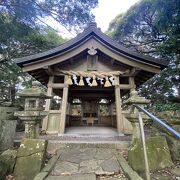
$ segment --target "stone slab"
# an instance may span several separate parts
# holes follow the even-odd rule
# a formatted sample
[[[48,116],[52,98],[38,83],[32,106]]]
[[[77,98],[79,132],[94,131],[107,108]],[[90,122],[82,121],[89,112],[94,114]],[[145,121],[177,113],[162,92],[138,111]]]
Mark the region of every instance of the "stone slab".
[[[111,174],[115,174],[119,173],[120,169],[119,163],[118,162],[115,158],[111,158],[111,159],[106,160],[101,163],[100,165],[102,169],[106,172],[113,173]]]
[[[92,159],[90,160],[83,161],[79,164],[80,168],[79,166],[79,172],[82,173],[91,173],[95,172],[98,168],[98,162],[96,160]]]
[[[97,148],[83,148],[77,147],[75,148],[70,148],[65,151],[61,153],[60,157],[57,161],[51,173],[51,175],[57,176],[61,175],[76,174],[82,174],[93,173],[97,175],[107,175],[118,174],[121,170],[119,163],[116,158],[113,151],[109,149]]]
[[[40,171],[44,165],[45,156],[47,144],[47,141],[38,139],[23,139],[19,149],[18,150],[17,159],[14,171],[14,176],[15,174],[16,179],[25,180],[32,180]]]
[[[96,180],[96,178],[95,174],[78,174],[80,175],[65,176],[49,176],[45,179],[48,180]]]
[[[68,173],[69,174],[73,174],[78,172],[78,166],[79,168],[78,164],[73,163],[64,161],[61,161],[57,162],[53,170],[53,174],[57,175],[55,174],[59,175]]]
[[[105,149],[98,149],[96,154],[94,158],[100,160],[109,159],[113,156],[111,150]]]

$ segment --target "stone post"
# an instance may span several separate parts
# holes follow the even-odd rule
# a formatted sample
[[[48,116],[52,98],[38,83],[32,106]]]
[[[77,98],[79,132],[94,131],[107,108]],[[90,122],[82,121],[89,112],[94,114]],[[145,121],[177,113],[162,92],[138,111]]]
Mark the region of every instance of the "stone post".
[[[15,112],[15,116],[18,116],[25,124],[25,138],[28,138],[33,139],[38,138],[39,134],[39,126],[41,119],[47,115],[47,112],[43,111],[43,100],[49,98],[44,91],[40,88],[40,84],[38,81],[34,81],[31,88],[25,89],[22,92],[18,93],[18,96],[25,98],[25,106],[24,111],[19,111]]]
[[[126,104],[131,106],[130,111],[130,113],[125,115],[126,118],[131,122],[133,129],[133,136],[132,140],[133,142],[138,139],[141,139],[140,134],[140,130],[138,116],[138,110],[134,107],[131,105],[135,104],[133,105],[138,105],[142,107],[143,107],[151,102],[150,101],[150,100],[145,99],[144,97],[140,97],[137,92],[138,91],[133,90],[132,92],[131,90],[130,97],[125,103]],[[145,115],[142,115],[143,119],[144,120],[146,120],[151,119]]]

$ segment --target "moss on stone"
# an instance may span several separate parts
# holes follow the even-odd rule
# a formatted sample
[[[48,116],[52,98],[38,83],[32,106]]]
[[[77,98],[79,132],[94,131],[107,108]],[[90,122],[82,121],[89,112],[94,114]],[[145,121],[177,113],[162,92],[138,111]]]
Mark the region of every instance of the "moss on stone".
[[[13,171],[13,170],[15,163],[17,154],[17,150],[11,150],[9,149],[5,151],[0,155],[0,179],[1,180],[1,179],[4,180],[5,176],[9,173],[12,173]]]
[[[147,152],[150,170],[153,171],[167,167],[172,165],[173,164],[171,158],[170,153],[165,137],[152,137],[146,140],[146,142]],[[144,158],[143,154],[142,143],[138,140],[136,141],[135,141],[128,152],[128,160],[133,169],[139,172],[144,172]]]
[[[47,142],[46,140],[34,139],[23,139],[23,142],[22,140],[19,150],[18,148],[18,152],[16,164],[14,172],[14,174],[17,179],[24,180],[32,180],[40,171],[44,165],[45,155],[47,146]]]
[[[177,139],[176,139],[173,137],[167,135],[167,142],[170,149],[170,152],[173,160],[179,160],[180,162],[180,141]]]

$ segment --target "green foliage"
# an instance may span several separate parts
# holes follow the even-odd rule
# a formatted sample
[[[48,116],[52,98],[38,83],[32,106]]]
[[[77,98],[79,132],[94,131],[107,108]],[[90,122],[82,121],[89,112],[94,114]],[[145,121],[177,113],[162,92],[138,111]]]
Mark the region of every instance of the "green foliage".
[[[180,0],[142,0],[130,8],[127,12],[118,16],[114,19],[110,25],[108,30],[110,35],[119,42],[125,46],[133,50],[143,54],[164,59],[169,60],[169,66],[158,75],[157,75],[148,81],[140,87],[140,93],[144,96],[151,99],[152,104],[161,104],[169,102],[169,96],[180,96],[180,55],[180,7]]]
[[[0,68],[0,102],[8,100],[13,101],[15,100],[15,94],[17,90],[23,86],[28,86],[30,81],[32,81],[32,77],[27,75],[22,72],[20,68],[15,65],[13,61],[14,58],[19,57],[25,56],[33,54],[51,49],[65,42],[66,40],[57,34],[57,32],[51,28],[46,24],[47,19],[52,18],[58,23],[65,27],[69,30],[79,30],[83,28],[88,23],[95,19],[91,12],[91,9],[97,7],[98,0],[94,0],[90,1],[86,0],[73,1],[69,0],[40,0],[42,1],[34,0],[10,0],[2,1],[0,0]]]
[[[84,27],[87,23],[92,21],[94,18],[93,14],[91,13],[91,9],[95,8],[98,4],[98,0],[80,0],[76,1],[68,0],[40,0],[42,1],[36,0],[7,0],[5,1],[0,1],[0,12],[4,12],[12,17],[18,22],[31,26],[37,26],[41,22],[45,23],[45,19],[43,18],[49,17],[53,18],[55,20],[60,24],[64,26],[69,29],[75,28],[76,29],[80,29]]]
[[[156,103],[151,109],[155,112],[171,111],[176,111],[180,110],[180,103],[172,103],[160,104]]]

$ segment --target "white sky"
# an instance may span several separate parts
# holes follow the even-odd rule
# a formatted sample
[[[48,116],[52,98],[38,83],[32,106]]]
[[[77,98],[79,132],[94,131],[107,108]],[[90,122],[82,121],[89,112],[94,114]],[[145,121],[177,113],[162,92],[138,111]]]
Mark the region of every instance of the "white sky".
[[[100,27],[103,32],[107,30],[108,27],[110,22],[119,14],[123,12],[125,12],[134,4],[140,0],[99,0],[99,4],[97,8],[93,10],[93,14],[94,14],[96,18],[95,19],[97,23],[97,26]]]
[[[95,16],[95,19],[98,27],[104,32],[106,31],[108,27],[110,22],[119,14],[125,12],[134,4],[140,0],[99,0],[99,3],[97,8],[93,9],[93,11],[92,11]],[[59,26],[53,19],[49,18],[47,21],[48,24],[55,29],[56,29],[60,32],[58,33],[64,37],[71,38],[75,36],[75,34],[71,34],[64,28],[61,27],[63,26]]]

